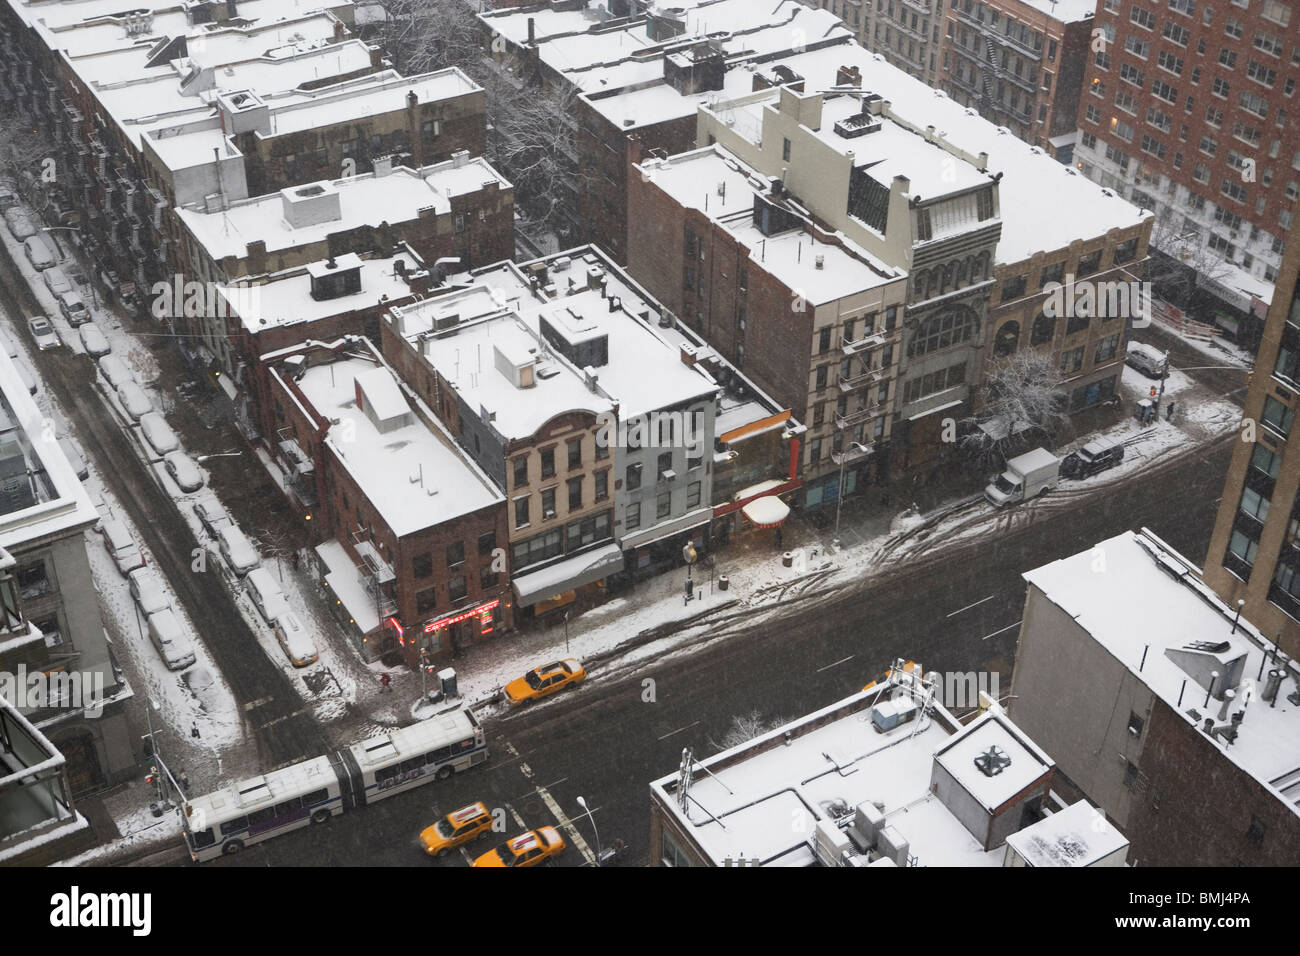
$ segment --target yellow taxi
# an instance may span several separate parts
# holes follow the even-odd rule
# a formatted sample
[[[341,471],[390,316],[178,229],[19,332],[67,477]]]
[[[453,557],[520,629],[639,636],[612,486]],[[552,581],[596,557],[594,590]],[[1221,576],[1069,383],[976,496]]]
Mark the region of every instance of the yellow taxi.
[[[512,839],[500,846],[478,857],[473,863],[473,867],[520,867],[535,866],[560,853],[565,849],[565,843],[555,827],[545,826]]]
[[[481,802],[477,802],[446,815],[446,816],[420,833],[420,840],[426,853],[432,856],[441,856],[453,849],[490,832],[492,828],[493,818],[487,807]]]
[[[585,679],[587,675],[584,667],[579,660],[571,658],[544,665],[507,684],[504,690],[507,701],[512,705],[519,705],[531,700],[539,699],[568,687],[574,686]]]

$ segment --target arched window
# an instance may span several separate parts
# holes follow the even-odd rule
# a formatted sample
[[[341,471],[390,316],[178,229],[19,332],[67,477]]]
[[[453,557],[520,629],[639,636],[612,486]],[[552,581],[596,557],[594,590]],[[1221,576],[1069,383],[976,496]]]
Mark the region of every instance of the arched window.
[[[976,312],[968,307],[956,306],[921,322],[909,342],[908,356],[919,356],[971,341],[978,331],[978,318]]]
[[[1054,338],[1056,318],[1041,312],[1032,325],[1030,346],[1036,346],[1051,342]]]
[[[1018,321],[1010,321],[1002,325],[997,332],[994,345],[994,356],[999,357],[1006,357],[1017,351],[1020,332],[1020,327]]]

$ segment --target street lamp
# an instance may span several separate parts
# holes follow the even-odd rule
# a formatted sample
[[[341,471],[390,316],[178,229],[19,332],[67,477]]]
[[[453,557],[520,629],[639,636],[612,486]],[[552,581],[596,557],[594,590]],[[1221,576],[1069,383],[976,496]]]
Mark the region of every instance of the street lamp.
[[[838,455],[832,455],[832,460],[837,461],[840,467],[834,539],[838,543],[843,498],[844,494],[844,479],[845,467],[849,458],[848,450],[856,450],[860,453],[853,458],[856,460],[870,453],[871,449],[858,442],[851,442],[848,449]]]
[[[194,461],[201,463],[214,458],[235,457],[242,456],[243,452],[239,451],[233,451],[235,452],[219,453],[197,456]]]
[[[582,796],[577,796],[577,804],[585,811],[591,823],[597,844],[596,865],[601,866],[606,862],[614,857],[617,849],[613,846],[607,856],[602,849],[598,832],[593,815],[586,801]],[[620,842],[616,840],[616,845]]]

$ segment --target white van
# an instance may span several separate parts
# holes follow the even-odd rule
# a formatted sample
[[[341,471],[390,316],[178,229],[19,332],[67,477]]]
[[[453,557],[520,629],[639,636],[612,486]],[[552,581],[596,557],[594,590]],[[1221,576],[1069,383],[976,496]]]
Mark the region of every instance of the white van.
[[[161,413],[151,411],[141,416],[139,424],[143,435],[149,447],[160,456],[164,455],[179,448],[179,440]]]
[[[99,371],[114,391],[124,384],[135,381],[134,375],[122,359],[109,353],[98,360]]]
[[[1148,344],[1137,342],[1130,342],[1127,347],[1126,358],[1127,363],[1149,377],[1162,378],[1168,373],[1168,362],[1165,353]]]
[[[150,636],[169,670],[180,670],[195,663],[196,657],[191,643],[173,610],[169,607],[149,616],[148,627]]]
[[[24,240],[25,253],[30,263],[38,270],[44,270],[55,266],[57,259],[47,243],[42,236],[34,235]]]
[[[219,550],[223,558],[235,574],[241,577],[260,565],[260,555],[239,528],[232,523],[220,527],[217,534]]]
[[[278,617],[274,624],[275,634],[282,648],[295,667],[305,667],[315,662],[318,658],[318,653],[307,629],[297,615],[292,612],[287,612]]]
[[[245,588],[250,598],[268,624],[273,624],[277,618],[288,612],[287,604],[282,591],[275,579],[266,568],[259,567],[248,572],[245,581]]]
[[[114,518],[104,518],[100,523],[100,532],[103,537],[106,549],[111,556],[122,574],[127,575],[133,570],[144,566],[144,559],[136,543],[123,522]]]
[[[130,592],[144,614],[148,617],[171,607],[171,602],[162,579],[156,570],[150,567],[140,567],[128,574]]]

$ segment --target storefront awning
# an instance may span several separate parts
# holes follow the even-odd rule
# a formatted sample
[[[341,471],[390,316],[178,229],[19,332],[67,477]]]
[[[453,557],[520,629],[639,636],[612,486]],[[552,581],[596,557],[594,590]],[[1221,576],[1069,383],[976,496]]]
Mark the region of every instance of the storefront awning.
[[[779,498],[772,496],[764,496],[749,502],[743,507],[742,512],[757,528],[772,528],[781,525],[789,514],[789,506]]]
[[[602,579],[621,570],[623,566],[623,554],[618,544],[611,543],[601,548],[586,552],[541,569],[514,577],[512,584],[521,606],[530,606],[539,601]]]
[[[663,522],[647,529],[623,536],[619,544],[625,551],[649,545],[675,535],[706,525],[711,521],[713,512],[711,507],[704,507],[674,520]]]

